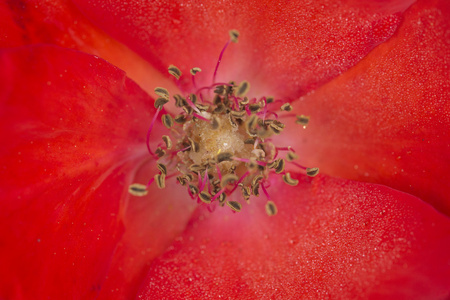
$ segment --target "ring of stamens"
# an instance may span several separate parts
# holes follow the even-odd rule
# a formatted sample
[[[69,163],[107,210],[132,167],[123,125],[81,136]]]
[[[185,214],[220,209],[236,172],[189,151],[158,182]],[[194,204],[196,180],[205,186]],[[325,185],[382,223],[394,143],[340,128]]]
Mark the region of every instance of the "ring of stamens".
[[[272,141],[271,137],[282,133],[286,125],[279,120],[278,114],[292,110],[291,105],[280,100],[275,101],[272,97],[250,98],[246,96],[250,89],[250,82],[244,81],[238,84],[232,81],[227,83],[214,82],[211,86],[196,88],[195,76],[200,72],[200,68],[193,68],[191,72],[193,85],[197,92],[185,95],[174,94],[175,106],[181,110],[176,116],[165,112],[161,117],[161,122],[170,131],[163,136],[155,151],[151,150],[149,139],[156,117],[154,117],[147,135],[147,145],[149,152],[155,159],[158,172],[148,183],[154,182],[160,188],[165,188],[165,180],[174,177],[180,185],[185,187],[190,197],[206,205],[217,203],[221,206],[227,206],[235,212],[242,210],[241,202],[233,200],[226,201],[237,189],[247,203],[252,195],[258,197],[261,191],[267,198],[266,213],[271,216],[277,214],[277,207],[270,197],[267,189],[270,185],[269,177],[279,173],[287,185],[296,186],[300,180],[291,177],[291,173],[284,170],[287,164],[297,167],[309,176],[316,176],[319,168],[306,168],[294,161],[299,157],[291,147],[278,147]],[[160,97],[154,102],[158,115],[170,98],[169,92],[165,88],[157,87],[154,92]],[[145,196],[147,186],[136,183],[129,186],[129,192],[135,196]],[[230,42],[236,42],[239,35],[235,30],[230,32],[230,38],[221,53],[213,77],[214,81],[224,51]],[[176,66],[170,65],[168,71],[179,83],[182,73]],[[309,116],[297,116],[297,122],[305,128],[309,121]],[[280,153],[285,153],[283,158]]]

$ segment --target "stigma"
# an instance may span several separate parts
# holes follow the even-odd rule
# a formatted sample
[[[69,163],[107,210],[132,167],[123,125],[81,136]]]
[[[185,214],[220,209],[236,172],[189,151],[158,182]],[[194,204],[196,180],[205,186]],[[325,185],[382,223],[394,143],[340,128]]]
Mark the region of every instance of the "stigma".
[[[251,197],[266,197],[265,210],[269,216],[276,215],[278,210],[276,204],[270,196],[269,190],[273,177],[278,177],[290,186],[296,186],[300,182],[296,178],[300,173],[315,177],[319,172],[318,168],[306,168],[295,161],[298,157],[294,149],[288,145],[279,145],[274,143],[273,138],[277,135],[281,135],[288,124],[283,121],[293,116],[297,120],[288,126],[308,127],[309,116],[296,116],[291,114],[292,107],[289,102],[267,96],[257,98],[248,96],[251,86],[248,81],[236,82],[217,82],[216,77],[220,63],[228,44],[238,42],[239,33],[235,30],[231,30],[229,40],[221,52],[213,76],[212,85],[197,88],[195,78],[202,70],[196,66],[190,70],[193,88],[191,93],[170,95],[167,89],[160,87],[155,88],[155,93],[160,97],[155,100],[156,112],[150,124],[147,136],[147,150],[154,159],[157,173],[147,184],[135,183],[129,186],[129,193],[135,196],[144,196],[148,194],[148,187],[152,184],[156,184],[158,188],[165,188],[167,180],[174,180],[186,190],[187,195],[212,211],[217,207],[226,207],[235,212],[241,211],[244,204],[250,202]],[[159,145],[154,149],[150,146],[150,138],[153,127],[159,118],[168,131],[161,136]],[[173,76],[181,90],[180,79],[184,74],[172,64],[168,69],[169,74]],[[167,112],[163,106],[172,100],[179,112],[174,114]],[[293,166],[297,171],[286,172],[286,166]]]

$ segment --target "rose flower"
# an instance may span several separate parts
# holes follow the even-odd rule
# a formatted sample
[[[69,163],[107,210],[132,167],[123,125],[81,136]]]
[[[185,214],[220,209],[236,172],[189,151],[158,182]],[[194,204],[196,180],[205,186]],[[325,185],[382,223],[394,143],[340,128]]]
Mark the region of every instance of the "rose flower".
[[[450,180],[449,6],[447,1],[345,1],[341,0],[299,1],[48,1],[27,0],[1,2],[0,57],[0,132],[2,143],[0,150],[0,299],[447,299],[450,294],[450,202],[446,188]]]

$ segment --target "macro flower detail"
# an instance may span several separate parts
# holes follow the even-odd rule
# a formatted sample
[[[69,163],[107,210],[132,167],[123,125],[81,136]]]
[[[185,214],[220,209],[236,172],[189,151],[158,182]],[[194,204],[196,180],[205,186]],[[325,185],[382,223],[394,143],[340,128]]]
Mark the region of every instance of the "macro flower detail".
[[[206,204],[212,204],[207,208],[212,211],[217,203],[221,206],[227,205],[234,211],[238,212],[242,209],[241,198],[248,203],[251,196],[260,197],[260,189],[267,199],[266,211],[269,216],[277,214],[277,209],[268,192],[271,182],[270,177],[279,174],[287,185],[296,186],[300,181],[291,177],[291,172],[286,171],[286,165],[292,165],[312,178],[318,174],[318,168],[307,168],[293,161],[298,157],[290,146],[276,146],[273,137],[282,133],[286,125],[280,121],[284,118],[295,117],[295,115],[283,115],[283,112],[290,112],[293,108],[289,103],[272,97],[250,98],[246,96],[250,89],[250,83],[246,80],[238,84],[232,81],[225,83],[216,82],[215,79],[224,53],[231,42],[237,43],[239,35],[238,30],[230,30],[230,39],[222,50],[215,68],[211,86],[197,87],[195,77],[202,69],[194,67],[190,70],[194,92],[187,95],[174,95],[175,106],[182,109],[181,114],[173,115],[167,113],[161,114],[161,122],[170,132],[163,136],[153,152],[149,143],[152,130],[159,115],[170,100],[170,95],[167,89],[160,87],[155,88],[155,93],[160,97],[155,100],[156,111],[147,134],[147,148],[149,153],[155,160],[159,173],[149,180],[147,185],[136,183],[129,186],[129,193],[135,196],[144,196],[148,194],[147,187],[154,182],[161,190],[165,188],[166,178],[175,177],[180,185],[185,186],[190,197]],[[167,71],[175,78],[179,88],[182,72],[175,66],[171,65]],[[305,128],[309,122],[309,117],[301,115],[296,117],[296,122]],[[236,197],[236,189],[240,190],[241,197]],[[283,151],[287,155],[280,155]]]
[[[0,3],[0,140],[0,299],[428,299],[448,299],[450,287],[450,203],[447,191],[450,142],[449,63],[449,8],[446,0],[343,1],[339,0],[299,1],[133,1],[25,0]],[[219,132],[233,135],[232,141],[256,140],[241,147],[213,143]],[[222,54],[229,29],[233,29],[232,40]],[[210,142],[196,137],[203,134]]]

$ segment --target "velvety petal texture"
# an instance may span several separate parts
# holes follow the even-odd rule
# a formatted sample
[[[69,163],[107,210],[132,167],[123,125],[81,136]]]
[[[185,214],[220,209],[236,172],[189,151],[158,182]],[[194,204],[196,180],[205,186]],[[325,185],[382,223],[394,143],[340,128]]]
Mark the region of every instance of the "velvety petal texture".
[[[297,146],[305,163],[319,167],[323,172],[337,176],[385,184],[423,198],[445,213],[450,214],[450,200],[447,189],[450,178],[450,102],[450,38],[450,6],[446,0],[437,1],[420,1],[405,13],[405,20],[394,37],[374,50],[355,67],[336,79],[296,103],[296,111],[311,116],[310,126],[299,137]]]
[[[190,219],[192,213],[198,204],[188,196],[185,189],[180,187],[174,177],[166,181],[166,189],[160,189],[153,183],[149,188],[148,195],[144,197],[138,197],[130,196],[127,203],[124,219],[125,232],[119,243],[98,299],[134,299],[147,274],[151,262],[165,251],[184,230]],[[145,183],[157,172],[154,161],[149,161],[140,165],[132,182]]]
[[[107,1],[75,1],[80,9],[97,25],[148,60],[165,74],[170,63],[176,65],[187,75],[184,82],[190,82],[189,68],[199,67],[204,71],[197,76],[199,82],[210,83],[219,54],[228,39],[228,30],[237,29],[241,34],[239,45],[230,45],[224,56],[218,78],[222,80],[250,80],[253,90],[260,94],[272,93],[276,96],[294,98],[305,93],[336,76],[356,63],[374,47],[392,36],[401,20],[401,13],[414,1],[387,1],[372,3],[357,1],[244,1],[238,0],[216,1],[125,1],[119,0]]]
[[[1,197],[0,224],[0,299],[89,299],[97,297],[107,274],[118,243],[127,227],[127,188],[141,164],[142,158],[148,156],[145,144],[145,137],[148,125],[155,110],[152,99],[120,70],[101,59],[75,51],[52,46],[29,46],[7,50],[2,50],[0,54],[0,135],[3,145],[0,149],[0,193]],[[160,239],[154,243],[168,244]]]
[[[229,210],[219,209],[212,213],[199,209],[181,237],[160,257],[152,265],[139,299],[445,299],[449,296],[450,278],[450,221],[427,204],[412,196],[383,186],[348,181],[319,176],[314,179],[302,178],[298,187],[287,187],[283,182],[275,183],[269,190],[278,207],[278,214],[273,217],[267,216],[264,210],[264,199],[252,197],[250,205],[245,205],[239,214],[233,214]]]
[[[0,47],[12,47],[40,43],[53,44],[68,48],[75,49],[98,56],[126,71],[128,76],[138,83],[147,92],[153,92],[155,85],[171,86],[171,82],[167,80],[147,62],[134,52],[99,29],[83,16],[77,8],[71,1],[61,0],[42,1],[38,0],[24,0],[22,1],[4,1],[0,3]]]

